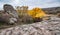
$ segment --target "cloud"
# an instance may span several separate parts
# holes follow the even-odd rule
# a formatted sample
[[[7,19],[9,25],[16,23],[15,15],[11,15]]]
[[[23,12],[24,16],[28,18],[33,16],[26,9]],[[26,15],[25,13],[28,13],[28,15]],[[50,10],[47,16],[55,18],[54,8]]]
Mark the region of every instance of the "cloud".
[[[35,7],[39,7],[43,8],[52,7],[60,6],[60,0],[6,0],[2,1],[2,0],[0,2],[1,7],[0,5],[0,9],[2,9],[2,6],[7,3],[12,5],[13,6],[29,6],[29,9],[31,9]]]
[[[4,8],[3,7],[4,3],[0,2],[0,10]]]

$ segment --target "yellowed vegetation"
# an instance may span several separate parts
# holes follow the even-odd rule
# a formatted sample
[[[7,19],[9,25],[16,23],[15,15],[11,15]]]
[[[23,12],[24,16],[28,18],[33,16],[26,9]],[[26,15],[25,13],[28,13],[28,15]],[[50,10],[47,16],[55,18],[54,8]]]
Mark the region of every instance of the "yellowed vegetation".
[[[19,15],[20,16],[24,16],[25,14],[25,13],[29,15],[33,18],[37,18],[35,17],[40,18],[42,18],[46,16],[45,12],[40,8],[34,8],[31,10],[27,10],[29,11],[24,13],[22,10],[17,9],[17,11]]]
[[[41,18],[45,17],[46,14],[45,13],[41,8],[33,8],[33,9],[28,11],[28,13],[31,17],[35,18],[38,17],[36,18]]]
[[[29,20],[29,22],[31,21],[31,22],[34,21],[36,19],[39,18],[39,19],[43,19],[43,17],[45,17],[46,15],[45,12],[41,8],[34,8],[32,10],[27,10],[26,12],[25,10],[19,10],[19,9],[17,9],[18,15],[19,15],[20,19],[25,20],[24,22],[26,21]],[[26,20],[25,19],[26,19]]]

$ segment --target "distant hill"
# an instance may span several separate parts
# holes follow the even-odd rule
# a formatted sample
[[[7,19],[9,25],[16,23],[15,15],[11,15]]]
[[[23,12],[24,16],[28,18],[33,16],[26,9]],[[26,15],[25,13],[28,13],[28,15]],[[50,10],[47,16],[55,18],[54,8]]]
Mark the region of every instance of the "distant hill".
[[[43,9],[46,13],[53,14],[60,13],[60,7],[52,7],[50,8],[43,8]]]

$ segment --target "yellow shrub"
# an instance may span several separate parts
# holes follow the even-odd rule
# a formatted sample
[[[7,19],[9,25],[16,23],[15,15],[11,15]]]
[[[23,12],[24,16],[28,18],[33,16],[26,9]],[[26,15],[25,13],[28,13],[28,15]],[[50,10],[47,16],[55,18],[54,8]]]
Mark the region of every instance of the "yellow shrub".
[[[36,17],[41,18],[45,16],[46,15],[44,11],[42,9],[38,8],[34,8],[34,9],[28,11],[28,14],[34,18]]]

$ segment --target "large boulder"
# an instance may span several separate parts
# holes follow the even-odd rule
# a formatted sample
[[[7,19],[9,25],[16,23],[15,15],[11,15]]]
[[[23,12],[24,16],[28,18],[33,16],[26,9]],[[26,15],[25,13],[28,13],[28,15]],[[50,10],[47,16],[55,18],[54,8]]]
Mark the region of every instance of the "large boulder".
[[[0,15],[0,22],[4,22],[5,24],[5,22],[9,24],[16,23],[18,19],[18,15],[16,11],[13,7],[14,6],[8,5],[10,4],[6,4],[3,6],[4,12],[1,12]]]
[[[2,7],[4,7],[4,11],[16,18],[18,18],[18,16],[17,11],[13,8],[14,7],[8,4],[6,4]]]
[[[10,15],[9,22],[9,23],[13,23],[17,22],[18,15],[17,11],[13,8],[14,7],[8,4],[6,4],[2,7],[4,7],[4,11]]]

